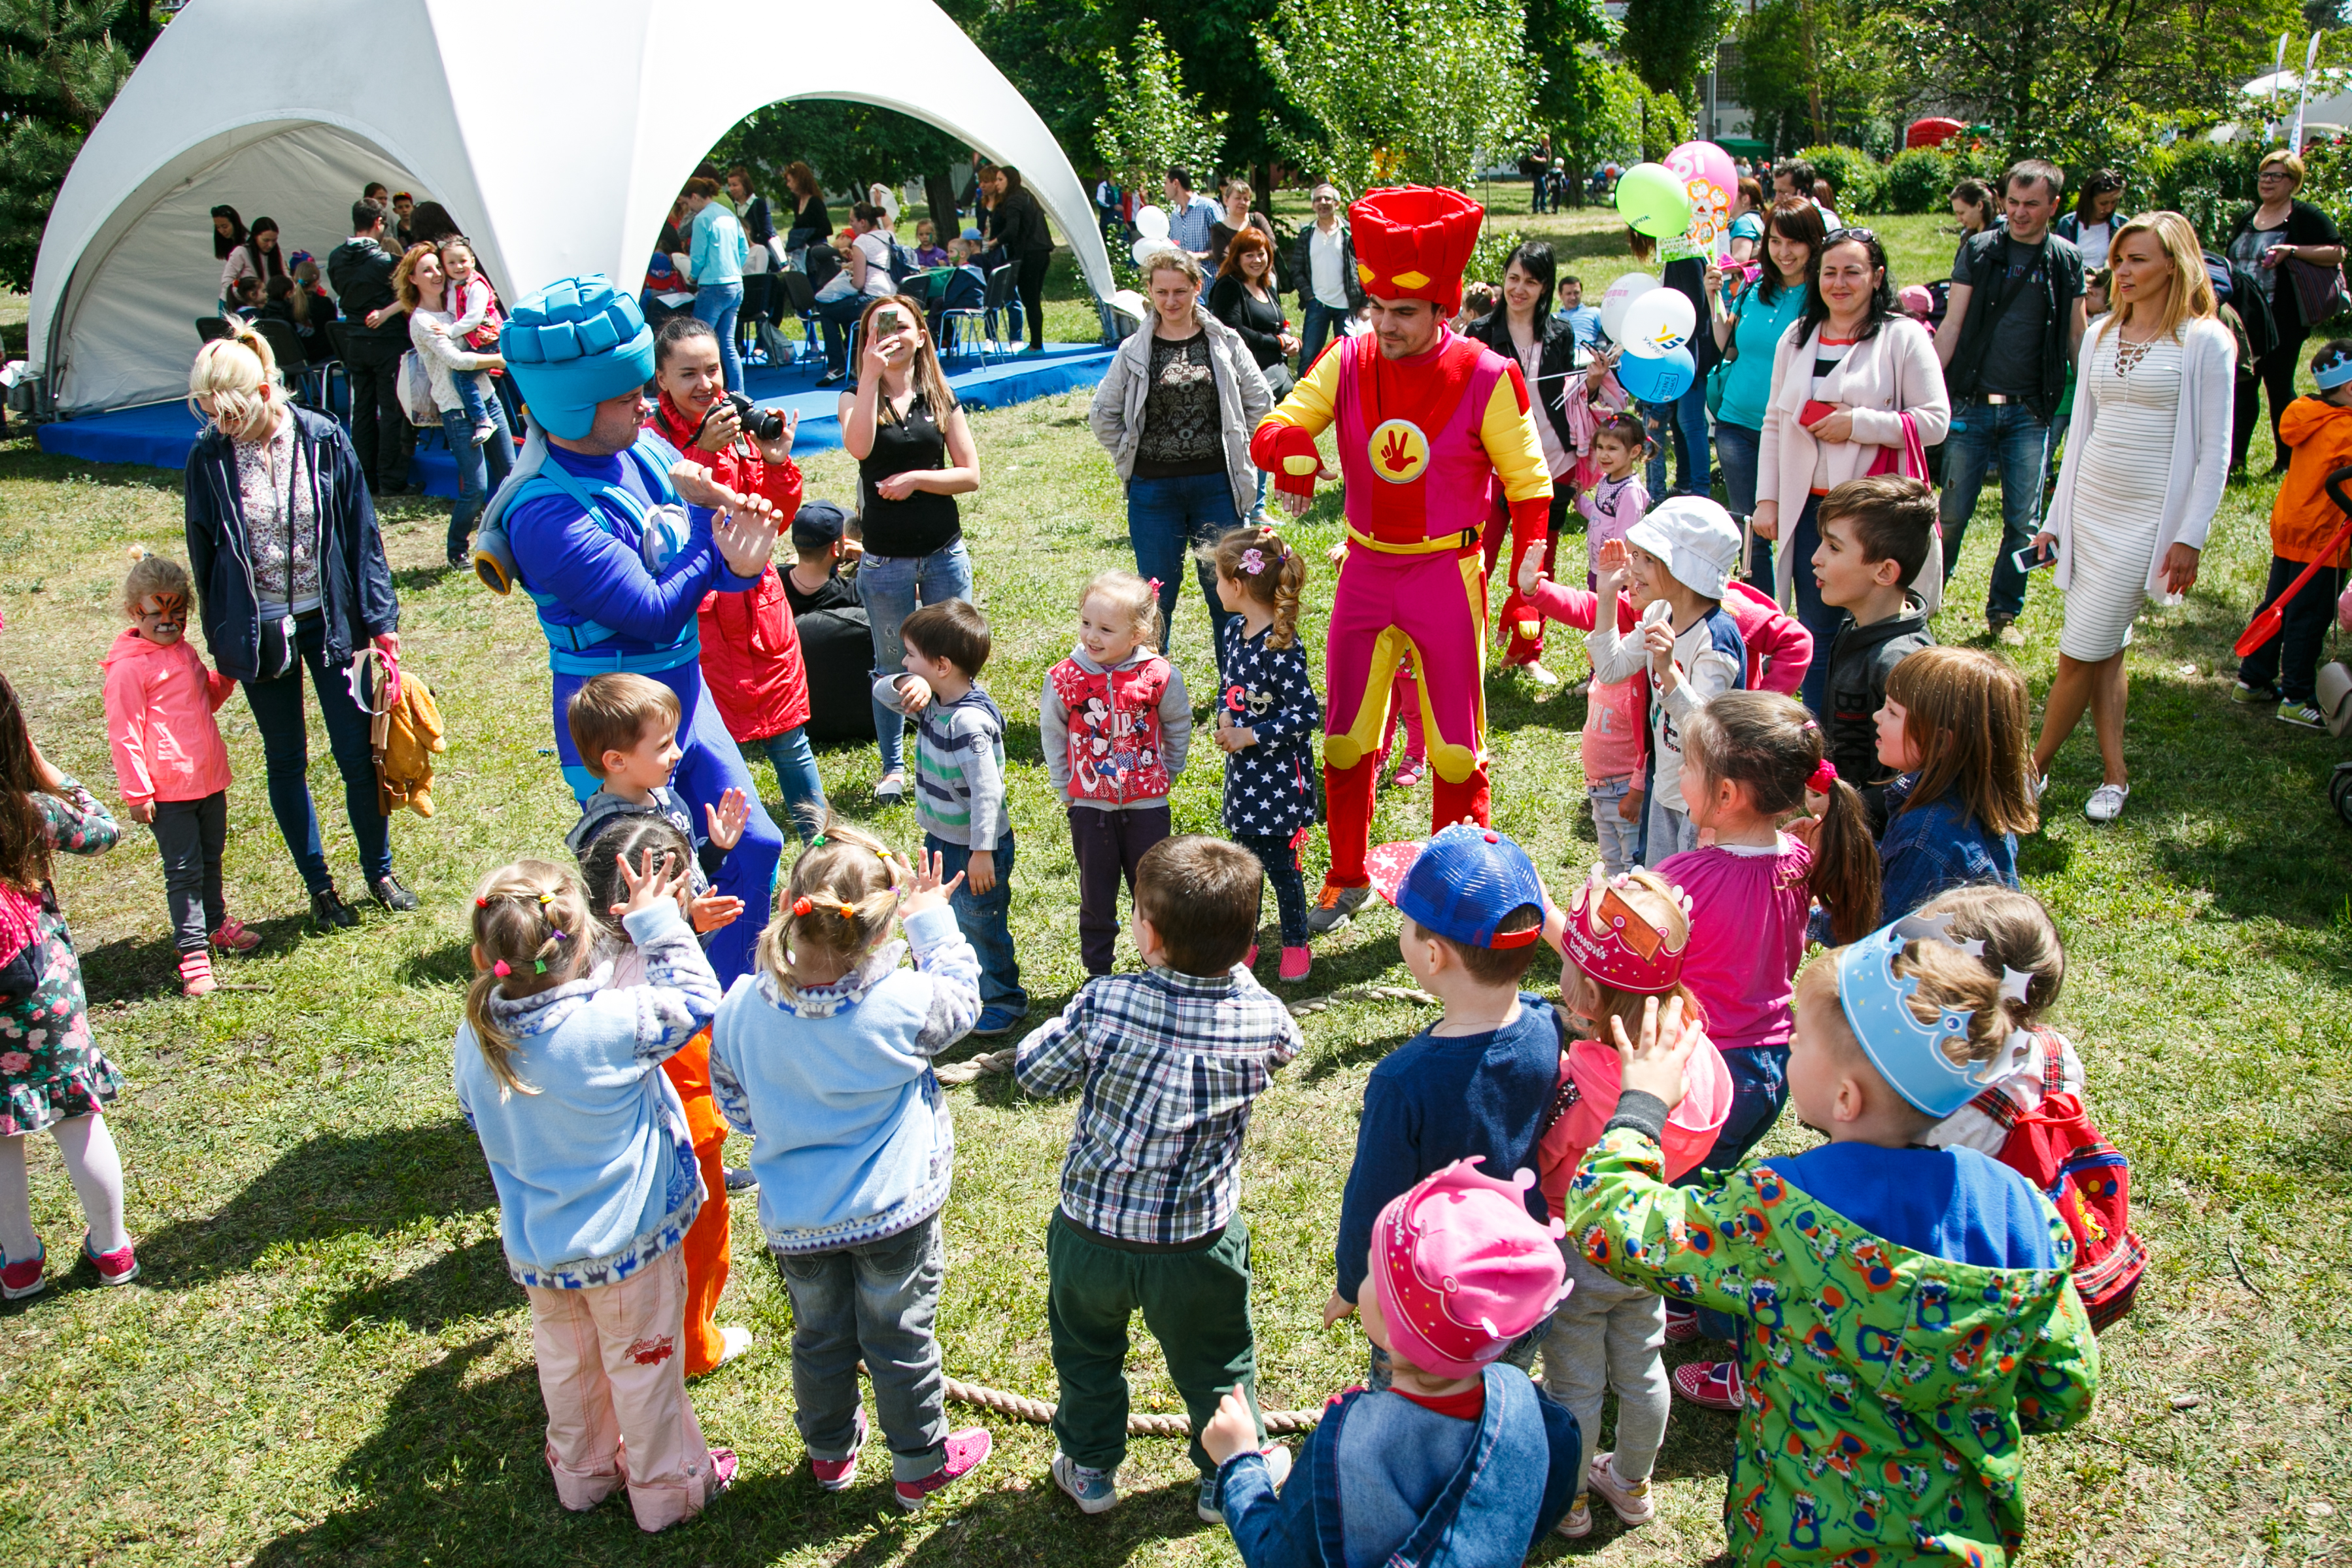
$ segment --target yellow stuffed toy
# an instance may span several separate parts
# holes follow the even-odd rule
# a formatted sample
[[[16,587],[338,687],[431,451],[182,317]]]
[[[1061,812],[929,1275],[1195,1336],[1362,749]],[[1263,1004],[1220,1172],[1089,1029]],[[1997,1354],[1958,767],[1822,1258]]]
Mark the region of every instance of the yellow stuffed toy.
[[[372,713],[372,742],[376,767],[380,812],[388,817],[404,805],[428,819],[436,812],[431,792],[434,775],[432,755],[446,751],[444,724],[427,683],[404,669],[399,675],[399,697],[382,710],[370,709],[362,698],[361,705]],[[382,657],[371,647],[355,658],[352,679],[356,695],[366,660]]]

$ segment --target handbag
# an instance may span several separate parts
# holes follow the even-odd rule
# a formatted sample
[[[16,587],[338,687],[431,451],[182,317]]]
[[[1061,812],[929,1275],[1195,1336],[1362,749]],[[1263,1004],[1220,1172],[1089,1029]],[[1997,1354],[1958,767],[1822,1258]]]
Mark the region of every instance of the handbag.
[[[1899,414],[1904,439],[1900,446],[1881,446],[1864,478],[1893,474],[1916,479],[1933,491],[1935,487],[1914,415],[1906,410]],[[1940,529],[1929,529],[1929,548],[1920,569],[1907,587],[1921,598],[1926,613],[1931,616],[1940,610],[1944,575]]]
[[[2352,291],[2348,291],[2341,264],[2325,267],[2290,257],[2283,263],[2294,285],[2296,298],[2305,326],[2319,327],[2352,307]]]
[[[399,363],[396,381],[398,401],[410,424],[419,428],[441,428],[441,414],[434,397],[429,371],[419,351],[412,348],[404,353]]]

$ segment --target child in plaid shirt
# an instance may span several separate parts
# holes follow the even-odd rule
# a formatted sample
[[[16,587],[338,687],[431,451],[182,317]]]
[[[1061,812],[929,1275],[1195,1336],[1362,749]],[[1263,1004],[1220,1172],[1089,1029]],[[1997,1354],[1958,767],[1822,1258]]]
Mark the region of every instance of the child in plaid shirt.
[[[1062,1395],[1055,1417],[1054,1480],[1090,1515],[1117,1503],[1116,1472],[1124,1457],[1129,1390],[1124,1369],[1129,1316],[1140,1308],[1199,1434],[1229,1388],[1243,1387],[1258,1446],[1265,1441],[1255,1403],[1247,1228],[1238,1212],[1238,1163],[1253,1101],[1304,1043],[1286,1008],[1240,965],[1255,937],[1265,875],[1258,859],[1241,847],[1199,835],[1162,839],[1138,865],[1132,933],[1148,972],[1092,979],[1055,1020],[1033,1033],[1018,1048],[1013,1075],[1028,1093],[1052,1096],[1079,1086],[1082,1098],[1047,1237],[1051,1348]],[[1196,1509],[1204,1521],[1221,1521],[1215,1466],[1195,1436],[1189,1452],[1202,1477]],[[1288,1470],[1287,1449],[1264,1447],[1275,1486]]]

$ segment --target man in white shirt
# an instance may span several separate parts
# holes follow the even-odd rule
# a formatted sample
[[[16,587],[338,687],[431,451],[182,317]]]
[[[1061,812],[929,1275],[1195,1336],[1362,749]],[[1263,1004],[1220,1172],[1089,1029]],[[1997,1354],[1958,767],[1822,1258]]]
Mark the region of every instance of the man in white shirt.
[[[1343,332],[1343,323],[1364,307],[1364,298],[1357,269],[1349,227],[1342,216],[1339,192],[1329,181],[1317,184],[1312,194],[1314,221],[1301,229],[1292,270],[1297,281],[1304,321],[1301,342],[1300,371],[1311,367],[1326,342]]]

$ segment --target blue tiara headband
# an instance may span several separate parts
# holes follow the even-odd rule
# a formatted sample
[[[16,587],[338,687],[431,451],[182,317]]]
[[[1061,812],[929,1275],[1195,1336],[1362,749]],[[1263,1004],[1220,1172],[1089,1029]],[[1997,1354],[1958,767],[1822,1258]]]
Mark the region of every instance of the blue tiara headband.
[[[2352,382],[2352,353],[2340,353],[2320,363],[2314,370],[2315,382],[2321,391],[2331,390]]]
[[[1948,931],[1950,914],[1933,917],[1907,916],[1848,946],[1838,960],[1837,973],[1841,1005],[1859,1044],[1874,1068],[1908,1102],[1926,1114],[1942,1118],[1959,1110],[1997,1076],[2003,1064],[2000,1058],[1979,1063],[1955,1063],[1938,1047],[1947,1037],[1967,1038],[1974,1010],[1946,1007],[1934,1024],[1921,1024],[1909,1005],[1918,984],[1916,977],[1895,975],[1892,963],[1911,942],[1937,942],[1981,960],[1985,949],[1982,941],[1954,939]],[[2032,975],[2004,968],[2003,995],[2022,1001]]]

